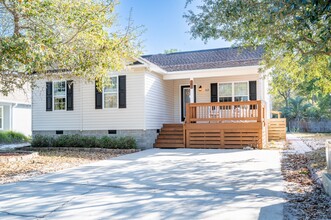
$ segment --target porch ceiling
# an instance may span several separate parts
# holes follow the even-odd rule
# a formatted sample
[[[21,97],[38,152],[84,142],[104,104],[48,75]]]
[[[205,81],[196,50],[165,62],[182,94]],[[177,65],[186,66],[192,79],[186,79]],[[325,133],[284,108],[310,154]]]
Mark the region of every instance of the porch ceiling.
[[[257,66],[253,66],[233,67],[227,68],[211,69],[199,70],[181,71],[164,73],[163,75],[163,79],[166,80],[186,79],[199,78],[215,77],[226,76],[250,75],[255,74],[259,74],[259,70],[260,66],[256,65]]]

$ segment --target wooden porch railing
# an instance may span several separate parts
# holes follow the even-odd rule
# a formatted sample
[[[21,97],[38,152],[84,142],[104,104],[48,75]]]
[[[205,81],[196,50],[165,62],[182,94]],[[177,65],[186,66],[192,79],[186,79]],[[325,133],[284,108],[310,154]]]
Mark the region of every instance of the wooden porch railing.
[[[200,103],[188,103],[186,106],[186,116],[185,123],[193,123],[206,122],[204,123],[221,122],[235,123],[246,122],[265,122],[266,112],[265,106],[263,101],[259,100],[259,101],[230,102],[222,102]]]

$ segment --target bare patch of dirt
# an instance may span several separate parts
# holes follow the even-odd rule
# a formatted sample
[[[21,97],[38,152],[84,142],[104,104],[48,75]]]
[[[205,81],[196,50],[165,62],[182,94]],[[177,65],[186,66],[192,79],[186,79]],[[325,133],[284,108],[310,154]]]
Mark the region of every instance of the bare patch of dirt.
[[[64,151],[40,151],[39,155],[30,160],[24,161],[0,162],[0,184],[8,183],[13,182],[20,181],[34,176],[57,171],[101,160],[107,159],[134,152],[136,150],[117,150],[105,152],[81,151],[73,151],[68,150]]]

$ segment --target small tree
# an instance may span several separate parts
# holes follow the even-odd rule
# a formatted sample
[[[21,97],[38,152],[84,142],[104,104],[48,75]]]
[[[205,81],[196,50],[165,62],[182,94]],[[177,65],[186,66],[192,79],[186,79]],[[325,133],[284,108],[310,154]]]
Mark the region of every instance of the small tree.
[[[202,0],[202,5],[195,11],[190,10],[184,16],[191,27],[192,36],[195,38],[199,37],[204,40],[215,39],[222,38],[229,41],[234,41],[236,45],[245,46],[253,46],[264,45],[265,52],[264,61],[265,69],[273,68],[277,72],[282,74],[282,66],[284,59],[289,59],[295,68],[289,68],[286,73],[293,79],[309,80],[318,79],[315,83],[325,95],[331,93],[331,28],[331,1],[299,0],[262,0]],[[187,0],[188,4],[194,0]]]
[[[70,0],[66,1],[60,0],[0,0],[0,18],[1,22],[0,31],[0,92],[7,94],[17,87],[21,87],[28,82],[33,83],[35,79],[43,77],[52,77],[52,72],[69,71],[72,76],[84,77],[89,80],[102,79],[109,71],[122,69],[129,58],[138,56],[140,52],[136,29],[130,24],[123,30],[118,29],[114,26],[116,17],[114,11],[117,0]]]

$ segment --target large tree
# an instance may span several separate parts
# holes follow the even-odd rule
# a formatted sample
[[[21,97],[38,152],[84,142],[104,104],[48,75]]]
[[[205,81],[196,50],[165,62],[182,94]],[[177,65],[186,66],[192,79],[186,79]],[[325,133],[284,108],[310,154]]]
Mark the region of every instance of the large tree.
[[[136,37],[136,29],[130,24],[124,28],[115,28],[116,20],[114,9],[117,4],[116,0],[0,0],[0,92],[6,94],[16,88],[41,77],[52,77],[52,73],[64,71],[74,76],[84,77],[89,80],[101,79],[111,70],[117,71],[123,68],[126,60],[139,54],[139,43]]]
[[[319,87],[324,94],[331,93],[331,0],[220,0],[201,0],[202,4],[197,11],[188,11],[184,16],[191,27],[192,36],[195,38],[199,37],[206,41],[210,39],[222,38],[229,41],[234,41],[236,45],[245,46],[253,46],[264,45],[265,52],[264,61],[265,69],[270,68],[277,73],[283,73],[283,67],[281,64],[285,58],[288,63],[293,63],[294,68],[289,67],[287,71],[291,78],[299,78],[303,80],[319,79],[314,84]],[[186,2],[190,3],[194,0],[189,0]]]

